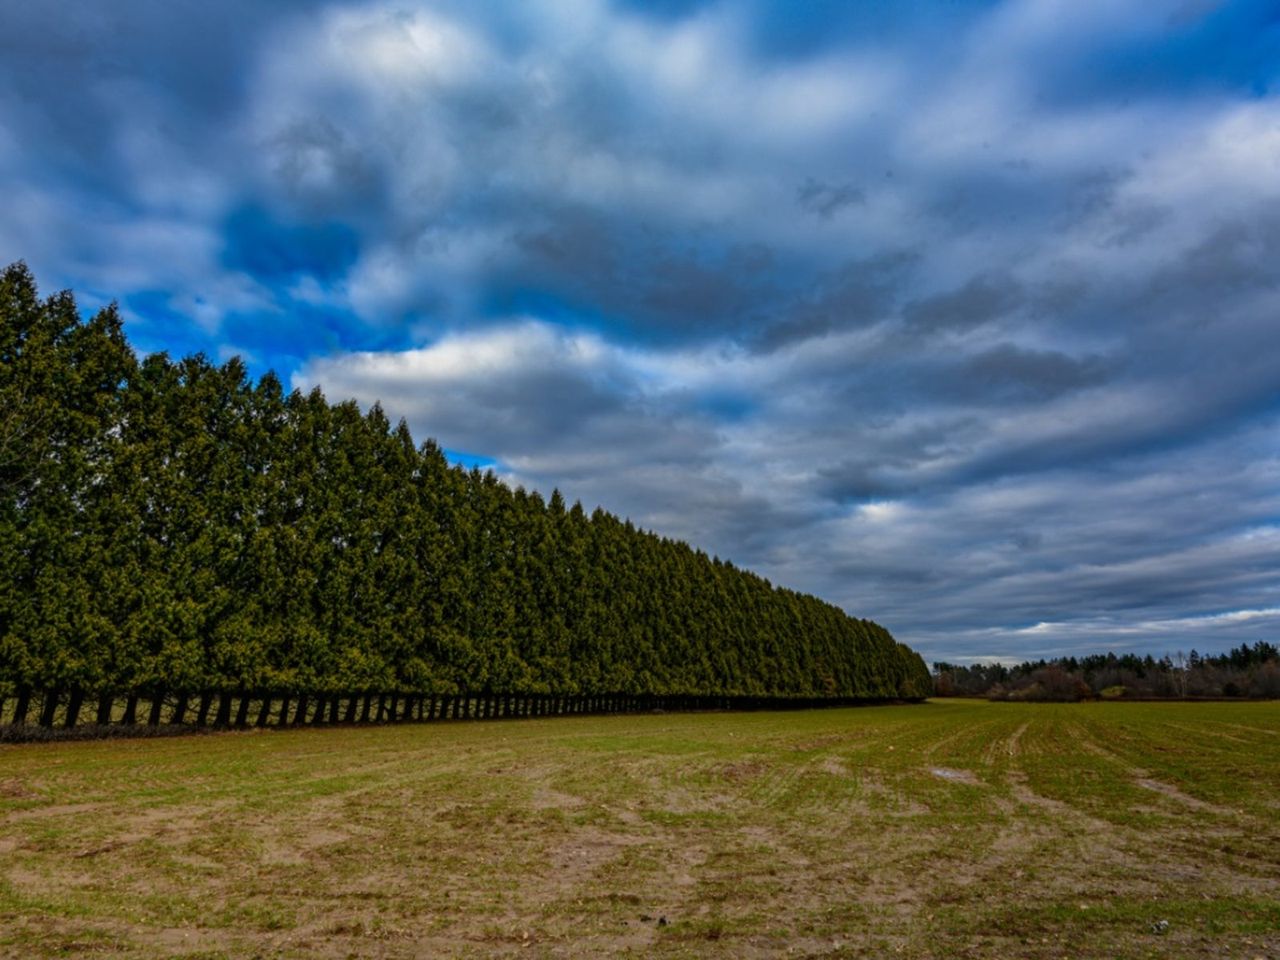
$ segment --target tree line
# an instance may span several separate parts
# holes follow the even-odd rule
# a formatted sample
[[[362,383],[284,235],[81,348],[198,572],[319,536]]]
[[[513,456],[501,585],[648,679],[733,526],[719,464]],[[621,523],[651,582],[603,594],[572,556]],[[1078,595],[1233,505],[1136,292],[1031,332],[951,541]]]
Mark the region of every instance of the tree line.
[[[1227,697],[1280,698],[1280,649],[1264,640],[1242,645],[1220,655],[1202,655],[1196,651],[1160,657],[1112,653],[1025,662],[1011,667],[996,663],[961,665],[939,662],[933,664],[935,695],[981,697],[1000,699],[1068,701],[1097,698],[1218,698]]]
[[[434,441],[415,444],[404,421],[393,425],[377,405],[363,413],[354,401],[329,402],[319,390],[287,392],[272,372],[254,381],[239,358],[217,365],[202,356],[135,355],[113,305],[84,320],[68,291],[41,300],[29,269],[19,262],[0,277],[0,695],[15,691],[264,691],[319,696],[368,691],[450,695],[468,692],[546,695],[623,694],[819,698],[921,698],[933,685],[922,659],[881,627],[607,513],[505,485],[492,473],[452,466]]]

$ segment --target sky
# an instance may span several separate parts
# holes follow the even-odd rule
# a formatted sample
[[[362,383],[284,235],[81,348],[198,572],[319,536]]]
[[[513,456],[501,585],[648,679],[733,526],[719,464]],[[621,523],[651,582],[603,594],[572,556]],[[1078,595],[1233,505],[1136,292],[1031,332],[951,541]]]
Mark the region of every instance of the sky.
[[[881,623],[930,660],[1015,659],[1095,652],[1211,652],[1280,635],[1280,3],[1185,0],[1034,0],[852,4],[835,0],[400,2],[48,0],[0,5],[0,263],[25,260],[46,292],[71,287],[87,311],[117,299],[138,350],[245,357],[254,372],[383,408],[466,463],[491,468],[509,482],[601,507]]]

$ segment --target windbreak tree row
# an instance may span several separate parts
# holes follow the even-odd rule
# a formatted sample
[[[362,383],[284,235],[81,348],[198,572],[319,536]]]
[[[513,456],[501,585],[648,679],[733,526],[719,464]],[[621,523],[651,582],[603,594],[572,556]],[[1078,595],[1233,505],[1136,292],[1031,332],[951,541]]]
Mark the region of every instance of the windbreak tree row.
[[[125,692],[258,691],[318,697],[352,693],[718,696],[821,698],[919,698],[930,693],[931,677],[920,658],[881,627],[607,514],[506,486],[492,474],[452,467],[431,440],[416,447],[404,422],[393,427],[380,409],[327,401],[320,391],[287,393],[272,373],[253,382],[239,359],[215,366],[203,357],[135,356],[114,307],[82,321],[70,293],[41,300],[27,267],[18,263],[0,278],[0,692],[70,690],[87,697]]]

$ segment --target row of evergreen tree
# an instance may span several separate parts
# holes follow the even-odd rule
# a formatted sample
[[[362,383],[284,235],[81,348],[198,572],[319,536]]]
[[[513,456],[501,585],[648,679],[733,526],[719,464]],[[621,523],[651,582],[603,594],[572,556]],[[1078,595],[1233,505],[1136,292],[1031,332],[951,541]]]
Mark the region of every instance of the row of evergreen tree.
[[[0,279],[0,686],[99,690],[265,690],[300,693],[359,691],[693,694],[767,696],[924,697],[932,683],[923,661],[883,628],[619,519],[502,484],[493,474],[453,467],[431,440],[416,447],[404,422],[393,427],[377,406],[363,414],[354,401],[329,403],[319,390],[287,393],[272,373],[254,382],[238,358],[217,366],[202,357],[135,356],[113,306],[84,321],[69,292],[41,300],[26,265],[15,264]]]

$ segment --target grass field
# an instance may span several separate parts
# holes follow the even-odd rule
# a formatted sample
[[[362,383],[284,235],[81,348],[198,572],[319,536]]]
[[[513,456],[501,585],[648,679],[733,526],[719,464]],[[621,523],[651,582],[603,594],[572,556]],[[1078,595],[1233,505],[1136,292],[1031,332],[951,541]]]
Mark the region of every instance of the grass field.
[[[627,716],[239,733],[184,738],[0,747],[0,953],[6,956],[213,957],[655,956],[1164,957],[1280,957],[1280,703],[1009,704],[946,701],[914,706],[775,713]]]

